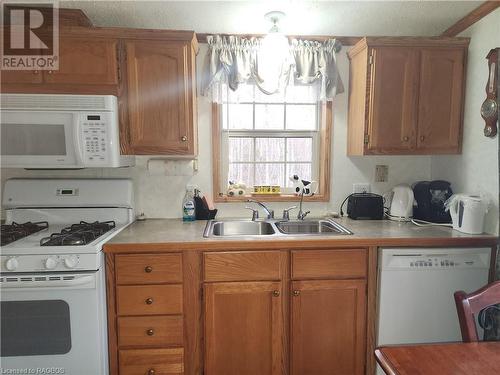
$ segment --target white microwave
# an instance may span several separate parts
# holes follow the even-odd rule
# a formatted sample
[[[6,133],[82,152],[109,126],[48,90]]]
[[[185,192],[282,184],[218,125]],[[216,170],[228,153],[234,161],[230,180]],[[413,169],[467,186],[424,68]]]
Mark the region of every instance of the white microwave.
[[[1,141],[1,166],[5,168],[54,169],[65,169],[99,167],[121,167],[135,165],[135,157],[122,155],[120,153],[117,97],[112,95],[62,95],[40,94],[1,94],[1,117],[0,121]]]

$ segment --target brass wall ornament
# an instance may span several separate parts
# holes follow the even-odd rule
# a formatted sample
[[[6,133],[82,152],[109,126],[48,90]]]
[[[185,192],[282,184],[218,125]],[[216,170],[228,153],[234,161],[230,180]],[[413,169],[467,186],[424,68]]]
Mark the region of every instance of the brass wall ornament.
[[[486,100],[482,103],[480,112],[482,117],[485,121],[484,135],[487,137],[496,137],[499,114],[499,98],[498,94],[500,81],[498,80],[500,69],[500,48],[495,48],[490,51],[486,57],[488,61],[488,81],[486,87]]]

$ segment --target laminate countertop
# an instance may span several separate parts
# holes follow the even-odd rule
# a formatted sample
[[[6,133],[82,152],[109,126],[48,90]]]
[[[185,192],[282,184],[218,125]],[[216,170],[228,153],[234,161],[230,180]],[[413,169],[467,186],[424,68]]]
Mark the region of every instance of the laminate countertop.
[[[418,247],[427,246],[493,246],[497,244],[498,236],[488,234],[474,235],[464,234],[444,226],[419,227],[411,223],[400,223],[387,220],[352,220],[347,218],[333,219],[354,233],[350,235],[291,235],[269,236],[218,237],[204,238],[203,234],[207,221],[184,222],[180,219],[148,219],[144,221],[137,221],[127,227],[105,244],[104,252],[130,252],[196,250],[261,249],[287,249],[298,248],[392,246]]]

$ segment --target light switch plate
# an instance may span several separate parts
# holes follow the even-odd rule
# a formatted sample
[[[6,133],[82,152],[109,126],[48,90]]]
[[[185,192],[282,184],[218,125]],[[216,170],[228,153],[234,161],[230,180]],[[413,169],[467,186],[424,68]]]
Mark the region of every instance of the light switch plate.
[[[387,165],[376,165],[375,172],[375,182],[387,182],[388,180],[388,174],[389,170]]]
[[[371,190],[370,184],[368,183],[353,183],[353,193],[369,193]]]

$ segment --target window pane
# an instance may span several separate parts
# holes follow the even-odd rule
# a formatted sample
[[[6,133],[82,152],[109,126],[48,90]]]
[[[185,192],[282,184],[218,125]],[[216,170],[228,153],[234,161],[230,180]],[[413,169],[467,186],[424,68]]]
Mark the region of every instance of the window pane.
[[[287,161],[297,162],[298,161],[303,161],[312,162],[312,138],[287,138]]]
[[[287,103],[316,103],[319,99],[319,85],[289,85],[286,90],[286,99]]]
[[[287,105],[286,110],[287,111],[286,116],[286,128],[292,130],[316,130],[316,113],[317,109],[316,105]]]
[[[229,167],[228,180],[238,183],[245,183],[249,187],[254,185],[254,164],[241,163],[235,164],[230,162]]]
[[[235,103],[246,102],[253,102],[254,94],[254,85],[244,84],[239,84],[237,90],[235,91],[231,90],[228,86],[227,88],[228,94],[228,98],[229,102]]]
[[[229,129],[252,129],[253,125],[253,109],[251,104],[228,104],[228,113]]]
[[[284,105],[279,105],[255,104],[255,128],[258,129],[267,130],[274,129],[272,130],[280,129],[284,129]]]
[[[284,164],[256,164],[255,169],[256,167],[256,185],[276,185],[283,186],[284,180]]]
[[[285,138],[255,138],[256,145],[255,146],[256,157],[255,161],[275,162],[280,161],[284,161]]]
[[[293,186],[292,181],[288,178],[296,174],[297,175],[302,179],[306,180],[311,181],[312,177],[312,173],[311,163],[295,163],[291,164],[287,164],[286,181],[286,185],[287,187],[291,187]]]
[[[254,139],[252,138],[235,138],[231,137],[229,140],[229,162],[253,161],[254,157],[253,153],[254,149],[253,145]]]
[[[268,95],[264,93],[257,87],[255,89],[255,102],[266,103],[283,103],[285,100],[284,94],[280,92],[270,95]]]

